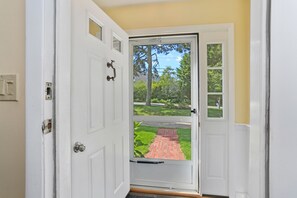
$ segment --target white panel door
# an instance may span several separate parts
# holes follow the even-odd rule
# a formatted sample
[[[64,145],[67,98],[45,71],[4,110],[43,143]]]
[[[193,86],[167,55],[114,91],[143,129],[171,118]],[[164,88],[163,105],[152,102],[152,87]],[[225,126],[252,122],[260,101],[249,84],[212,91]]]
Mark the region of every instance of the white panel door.
[[[228,196],[228,138],[229,118],[228,105],[229,101],[228,78],[228,57],[227,53],[228,49],[227,42],[228,35],[227,32],[209,32],[200,34],[200,50],[201,80],[201,123],[202,145],[202,154],[201,158],[202,164],[202,184],[201,188],[203,194],[218,195]]]
[[[72,198],[122,198],[126,196],[130,188],[129,169],[129,138],[128,133],[129,129],[128,94],[128,35],[116,25],[95,3],[90,0],[72,0],[72,56],[71,79],[71,128],[73,152],[72,153]],[[77,152],[73,151],[76,144],[77,146]]]

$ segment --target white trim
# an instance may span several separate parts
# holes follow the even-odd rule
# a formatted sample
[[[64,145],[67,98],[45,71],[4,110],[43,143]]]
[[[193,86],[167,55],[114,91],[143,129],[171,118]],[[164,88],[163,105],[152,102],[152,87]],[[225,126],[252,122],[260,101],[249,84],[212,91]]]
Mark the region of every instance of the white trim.
[[[231,26],[228,32],[228,47],[229,53],[228,51],[229,74],[228,73],[229,81],[229,130],[228,137],[229,135],[228,143],[229,147],[228,156],[229,157],[228,164],[229,170],[228,168],[229,187],[228,192],[229,190],[229,196],[232,198],[232,193],[233,195],[236,190],[236,186],[235,188],[236,182],[236,178],[233,174],[232,168],[232,160],[234,156],[232,155],[231,154],[233,147],[233,141],[235,134],[235,82],[235,54],[234,47],[235,49],[234,42],[234,26]]]
[[[231,142],[231,139],[230,142],[230,148],[233,147],[230,151],[230,162],[229,166],[231,171],[230,172],[230,183],[229,188],[230,192],[229,197],[232,198],[244,197],[245,196],[247,195],[248,187],[248,177],[249,155],[249,136],[250,126],[247,124],[240,124],[236,123],[234,129],[234,134]]]
[[[186,26],[157,28],[143,29],[135,29],[127,30],[128,35],[131,37],[143,36],[154,35],[161,35],[180,34],[186,34],[206,32],[213,31],[213,32],[218,31],[226,30],[231,31],[234,29],[234,25],[231,23],[226,23],[224,24],[218,24],[204,25],[200,25]]]
[[[249,171],[248,194],[249,198],[261,198],[265,197],[265,114],[266,70],[266,32],[266,14],[267,0],[251,0],[251,23],[250,44],[251,42],[250,51],[250,121],[250,128]]]
[[[26,198],[36,198],[53,197],[55,192],[54,186],[55,184],[54,178],[55,174],[54,153],[54,127],[52,128],[52,132],[48,134],[43,134],[42,129],[42,124],[45,119],[54,119],[53,112],[53,100],[45,100],[45,82],[53,82],[54,68],[54,42],[55,26],[54,22],[55,4],[55,0],[42,0],[37,3],[30,0],[26,2],[26,86]]]
[[[235,126],[235,75],[234,70],[235,66],[234,47],[234,25],[230,23],[227,24],[223,24],[201,25],[188,26],[172,27],[161,28],[139,29],[129,30],[127,31],[130,37],[147,36],[157,35],[159,36],[163,35],[186,34],[206,32],[215,31],[228,31],[228,40],[229,68],[229,114],[229,141],[232,140],[230,136],[234,134]],[[229,193],[234,190],[233,184],[237,181],[229,181]],[[199,184],[201,184],[201,174],[199,174]],[[200,159],[198,160],[201,164],[201,152],[200,154]],[[201,185],[199,185],[199,192],[201,192]],[[199,131],[199,137],[201,137],[201,131]],[[229,178],[230,180],[230,170],[229,172]],[[229,163],[230,161],[230,154],[229,157]],[[201,138],[198,139],[201,141]],[[201,145],[201,142],[198,143]],[[229,150],[231,149],[229,146]],[[201,151],[201,147],[200,150]]]
[[[43,79],[44,37],[44,0],[37,1],[31,0],[27,0],[26,3],[26,194],[26,198],[44,198],[44,156],[43,137],[41,129],[43,110],[43,103],[42,99],[43,93],[42,89]]]
[[[57,170],[56,177],[56,194],[57,198],[71,198],[71,141],[70,118],[70,92],[71,88],[70,84],[71,62],[71,0],[56,0],[56,69],[56,161],[57,165],[56,172]]]

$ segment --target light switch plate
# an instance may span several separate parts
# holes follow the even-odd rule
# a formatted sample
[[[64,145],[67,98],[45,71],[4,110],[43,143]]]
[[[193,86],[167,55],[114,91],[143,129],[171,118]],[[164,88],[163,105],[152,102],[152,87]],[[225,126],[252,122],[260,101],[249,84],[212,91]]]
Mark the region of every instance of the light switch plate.
[[[17,74],[0,74],[0,101],[17,101],[17,89],[18,79]]]

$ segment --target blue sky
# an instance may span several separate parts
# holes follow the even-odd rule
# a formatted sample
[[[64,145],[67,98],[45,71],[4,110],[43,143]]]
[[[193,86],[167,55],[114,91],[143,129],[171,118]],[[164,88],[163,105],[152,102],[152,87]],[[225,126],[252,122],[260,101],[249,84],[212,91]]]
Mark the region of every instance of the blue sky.
[[[176,68],[180,66],[180,62],[183,56],[183,53],[179,53],[175,51],[173,51],[166,55],[162,54],[158,54],[159,65],[161,65],[158,67],[159,75],[162,75],[162,71],[168,66],[169,66],[175,70]]]

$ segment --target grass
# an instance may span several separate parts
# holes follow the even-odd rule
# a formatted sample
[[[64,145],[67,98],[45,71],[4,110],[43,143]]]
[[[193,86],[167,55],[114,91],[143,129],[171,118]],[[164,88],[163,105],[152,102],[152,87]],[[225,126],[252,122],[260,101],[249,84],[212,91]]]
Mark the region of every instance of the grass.
[[[190,116],[190,108],[172,108],[164,106],[152,106],[138,105],[134,105],[134,115],[145,116]],[[222,109],[212,108],[208,108],[208,117],[213,118],[222,118],[223,116],[223,111]]]
[[[137,127],[134,132],[134,156],[137,157],[143,157],[149,152],[149,148],[151,144],[154,140],[156,136],[158,128],[156,127],[146,126],[140,125],[142,126]]]
[[[190,116],[191,112],[190,113],[190,108],[171,108],[164,106],[152,106],[138,105],[134,105],[134,115],[139,115],[144,116],[148,115],[155,116]]]
[[[211,118],[222,118],[223,116],[223,110],[221,109],[212,108],[208,108],[208,117]]]
[[[191,129],[182,129],[181,128],[177,129],[177,130],[179,141],[181,148],[181,149],[185,156],[186,160],[191,160]]]

